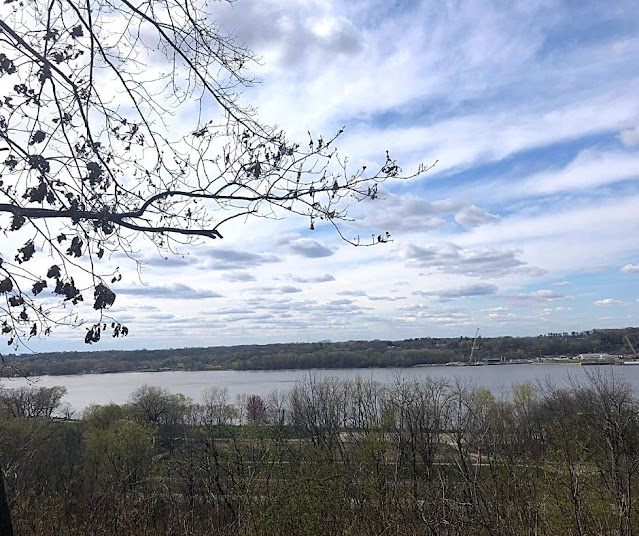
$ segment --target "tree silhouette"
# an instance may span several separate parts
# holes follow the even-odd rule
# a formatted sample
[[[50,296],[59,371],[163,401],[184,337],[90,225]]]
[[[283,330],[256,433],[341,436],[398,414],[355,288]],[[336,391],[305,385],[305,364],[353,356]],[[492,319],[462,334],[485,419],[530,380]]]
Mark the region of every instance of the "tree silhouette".
[[[214,6],[205,0],[147,0],[135,3],[124,0],[7,0],[0,9],[0,228],[5,236],[0,259],[0,307],[4,317],[0,329],[10,345],[18,346],[30,337],[47,335],[55,325],[78,325],[77,307],[88,301],[95,311],[95,321],[86,325],[85,342],[97,342],[106,329],[114,336],[127,335],[128,329],[107,315],[117,296],[111,287],[121,279],[112,254],[134,258],[145,239],[166,257],[178,247],[222,238],[222,227],[233,219],[251,217],[279,217],[287,212],[307,217],[311,230],[320,220],[332,224],[343,239],[360,246],[388,240],[388,234],[375,234],[372,243],[344,237],[338,225],[347,218],[347,201],[377,198],[379,182],[402,176],[402,170],[387,152],[379,169],[350,169],[333,147],[342,130],[330,137],[312,136],[303,145],[289,141],[284,132],[259,122],[254,110],[240,103],[239,90],[255,82],[247,68],[256,61],[254,54],[209,20]],[[422,165],[413,176],[426,170]]]

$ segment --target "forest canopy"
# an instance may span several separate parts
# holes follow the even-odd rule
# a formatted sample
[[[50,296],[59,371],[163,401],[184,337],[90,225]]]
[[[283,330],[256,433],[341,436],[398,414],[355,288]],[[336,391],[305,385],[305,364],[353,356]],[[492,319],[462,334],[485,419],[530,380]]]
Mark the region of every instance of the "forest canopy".
[[[386,340],[296,343],[163,349],[156,350],[61,352],[26,354],[10,357],[23,375],[56,375],[86,373],[108,373],[132,371],[193,370],[214,370],[218,369],[255,370],[332,368],[403,367],[468,361],[474,338],[462,336],[451,338],[425,337],[394,341]],[[595,352],[632,357],[632,351],[627,342],[626,336],[635,348],[639,348],[639,328],[603,329],[567,333],[555,333],[532,337],[482,337],[477,340],[474,355],[475,360],[527,360],[542,357],[570,357]],[[9,368],[5,374],[15,374]]]

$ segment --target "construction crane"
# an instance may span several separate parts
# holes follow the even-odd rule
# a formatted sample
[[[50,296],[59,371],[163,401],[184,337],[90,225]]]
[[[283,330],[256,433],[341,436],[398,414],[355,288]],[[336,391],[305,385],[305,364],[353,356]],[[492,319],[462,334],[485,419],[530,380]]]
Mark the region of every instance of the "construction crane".
[[[469,363],[474,363],[474,354],[478,337],[479,339],[480,328],[477,328],[473,341],[469,358]]]
[[[639,354],[635,349],[627,335],[624,335],[624,338],[626,342],[630,348],[633,353],[633,356],[635,359],[639,358]]]

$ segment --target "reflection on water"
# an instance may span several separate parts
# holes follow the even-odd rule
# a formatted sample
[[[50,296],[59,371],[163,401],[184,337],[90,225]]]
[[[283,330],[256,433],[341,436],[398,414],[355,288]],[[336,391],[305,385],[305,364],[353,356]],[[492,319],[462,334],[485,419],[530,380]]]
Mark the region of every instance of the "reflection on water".
[[[496,396],[508,395],[513,384],[550,380],[556,385],[585,380],[585,373],[614,374],[629,383],[634,389],[639,390],[639,367],[608,366],[586,367],[567,365],[522,364],[516,365],[470,367],[432,367],[365,369],[332,369],[253,371],[202,371],[152,372],[40,377],[35,385],[46,387],[57,385],[66,386],[68,393],[63,400],[79,411],[92,404],[125,403],[134,390],[143,384],[165,387],[172,393],[181,393],[200,403],[204,389],[214,385],[226,386],[232,399],[239,394],[258,394],[264,397],[273,390],[286,391],[293,387],[297,380],[307,374],[316,374],[322,377],[337,377],[343,379],[352,379],[358,376],[382,382],[390,382],[397,377],[410,378],[431,377],[471,383],[476,386],[490,389]],[[0,383],[2,387],[16,387],[27,384],[24,379],[3,379]]]

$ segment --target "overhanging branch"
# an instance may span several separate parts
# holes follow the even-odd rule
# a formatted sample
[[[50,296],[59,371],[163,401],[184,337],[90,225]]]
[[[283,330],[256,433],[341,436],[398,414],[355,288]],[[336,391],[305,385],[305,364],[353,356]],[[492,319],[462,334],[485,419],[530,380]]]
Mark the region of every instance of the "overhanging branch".
[[[195,229],[161,226],[144,226],[126,221],[124,219],[132,216],[129,214],[116,214],[112,213],[69,209],[54,209],[21,207],[16,205],[4,203],[0,203],[0,212],[19,214],[28,219],[63,219],[108,222],[130,229],[143,232],[156,233],[170,233],[197,236],[202,236],[210,238],[222,238],[222,235],[217,230]]]

